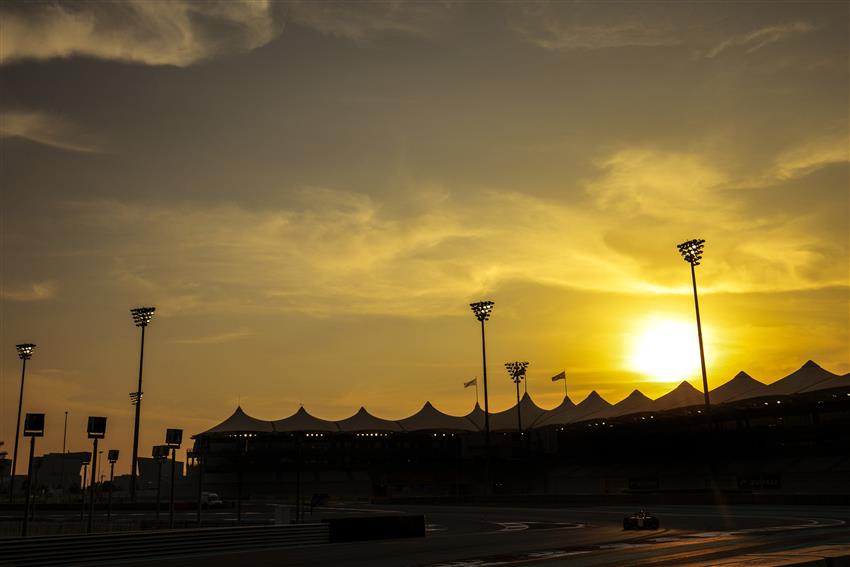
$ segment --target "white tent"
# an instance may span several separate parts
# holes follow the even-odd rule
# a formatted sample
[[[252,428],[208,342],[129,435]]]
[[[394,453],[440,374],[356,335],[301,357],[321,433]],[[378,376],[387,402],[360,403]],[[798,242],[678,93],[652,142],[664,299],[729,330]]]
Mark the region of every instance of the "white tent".
[[[553,423],[566,423],[566,421],[559,421],[563,418],[566,419],[566,415],[574,409],[576,405],[566,394],[559,405],[549,410],[545,410],[535,422],[531,424],[534,427],[540,427],[544,422]]]
[[[607,410],[603,411],[601,417],[619,417],[628,415],[648,412],[653,410],[653,401],[636,388],[631,394]]]
[[[767,386],[763,383],[754,379],[743,371],[738,373],[735,377],[718,387],[710,391],[710,402],[714,405],[760,397],[766,394]]]
[[[704,395],[687,381],[683,381],[675,389],[656,399],[653,403],[653,410],[660,411],[699,405],[704,404]]]
[[[336,422],[321,419],[309,414],[301,405],[296,413],[288,417],[273,422],[274,430],[278,432],[293,432],[297,431],[306,432],[338,432],[339,428]]]
[[[269,433],[275,431],[272,422],[254,418],[248,415],[238,406],[232,415],[217,425],[203,432],[199,435],[217,433]]]
[[[341,432],[399,432],[403,430],[397,422],[376,417],[371,414],[362,406],[355,415],[336,422]]]
[[[810,391],[818,389],[818,384],[839,377],[832,373],[825,370],[814,362],[809,360],[799,369],[787,376],[771,384],[769,384],[765,393],[773,396],[790,395],[806,391]]]
[[[397,422],[405,431],[440,431],[444,432],[453,431],[476,431],[479,429],[468,419],[461,416],[453,416],[443,413],[435,408],[430,402],[426,402],[422,408],[415,414],[409,417],[402,419]]]
[[[491,431],[516,431],[518,426],[517,411],[517,407],[515,403],[511,408],[490,415],[490,427]],[[529,429],[530,425],[539,419],[546,411],[535,404],[529,394],[525,393],[520,400],[520,411],[523,430]]]

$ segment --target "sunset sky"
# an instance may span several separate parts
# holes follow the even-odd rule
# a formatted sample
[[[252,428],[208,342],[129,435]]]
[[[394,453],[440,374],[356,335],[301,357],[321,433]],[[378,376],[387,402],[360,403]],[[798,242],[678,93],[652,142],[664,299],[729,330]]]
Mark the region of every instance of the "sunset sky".
[[[61,450],[63,411],[70,411],[69,449],[85,450],[85,416],[108,415],[107,446],[123,449],[120,470],[128,470],[139,337],[128,310],[141,304],[158,307],[147,334],[140,455],[146,456],[170,426],[195,434],[228,417],[238,403],[256,418],[278,419],[304,407],[327,420],[348,417],[362,405],[383,418],[404,418],[429,400],[446,413],[467,413],[475,395],[461,383],[481,374],[479,327],[467,304],[484,298],[497,302],[487,329],[492,410],[508,408],[515,393],[503,362],[529,360],[529,392],[543,408],[558,404],[564,387],[548,378],[565,369],[571,396],[577,402],[593,388],[614,403],[636,388],[655,398],[684,378],[701,389],[698,358],[680,375],[654,375],[638,366],[639,348],[674,358],[697,343],[689,269],[674,245],[690,238],[707,239],[704,263],[697,268],[711,388],[744,370],[765,383],[783,377],[811,358],[838,375],[850,371],[850,202],[848,163],[850,6],[847,2],[357,3],[120,2],[1,4],[0,13],[0,178],[2,226],[0,329],[0,438],[11,451],[20,374],[15,343],[39,345],[28,368],[25,410],[48,414],[43,450]]]

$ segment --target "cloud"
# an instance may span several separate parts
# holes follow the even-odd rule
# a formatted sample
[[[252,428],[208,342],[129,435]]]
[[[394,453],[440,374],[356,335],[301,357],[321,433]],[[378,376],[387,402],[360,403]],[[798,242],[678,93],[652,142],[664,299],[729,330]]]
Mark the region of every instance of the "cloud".
[[[781,41],[793,36],[813,31],[816,27],[806,22],[794,22],[764,27],[748,33],[734,36],[727,39],[718,44],[706,53],[706,58],[712,58],[729,49],[736,48],[743,48],[746,53],[752,53],[770,44]]]
[[[165,2],[141,0],[128,0],[123,2],[6,3],[0,12],[3,28],[0,37],[0,63],[83,56],[153,65],[170,65],[182,67],[225,53],[248,51],[267,44],[279,34],[282,28],[273,19],[271,2],[256,0],[236,0],[196,2],[176,0]]]
[[[185,204],[173,207],[101,201],[76,204],[69,214],[102,248],[86,253],[110,261],[114,280],[173,312],[212,308],[226,312],[299,312],[318,317],[357,314],[427,317],[455,313],[458,302],[515,282],[609,293],[689,293],[688,280],[683,281],[675,244],[690,237],[708,238],[711,260],[701,268],[706,292],[759,292],[847,286],[847,269],[834,259],[847,258],[848,250],[840,239],[824,241],[824,208],[818,208],[790,217],[782,207],[767,209],[759,205],[772,186],[759,193],[740,189],[737,180],[705,155],[628,147],[600,161],[598,173],[586,181],[587,200],[568,204],[519,192],[483,190],[454,193],[415,186],[398,190],[404,203],[393,203],[357,193],[321,188],[304,188],[299,201],[285,208],[257,210],[234,206]],[[236,339],[222,336],[206,340]]]
[[[520,27],[522,35],[530,42],[544,49],[556,51],[571,51],[607,49],[626,47],[645,47],[666,46],[679,44],[680,40],[669,35],[665,31],[652,28],[636,22],[613,25],[566,26],[550,20],[533,27]]]
[[[12,137],[26,139],[41,144],[65,150],[88,153],[101,151],[90,135],[84,132],[75,125],[58,116],[43,112],[27,111],[5,111],[0,113],[0,138]]]
[[[0,296],[5,300],[26,302],[48,300],[55,297],[57,288],[55,282],[49,281],[32,283],[28,286],[11,289],[5,288],[0,292]]]
[[[779,180],[798,178],[828,164],[846,162],[850,161],[850,142],[845,133],[836,135],[826,135],[805,142],[801,145],[785,152],[776,159],[774,169],[773,176]]]
[[[177,339],[171,341],[176,344],[197,345],[222,344],[231,342],[252,336],[256,333],[248,329],[241,329],[235,331],[217,334],[189,338]]]
[[[400,34],[427,37],[434,35],[442,28],[452,11],[452,5],[447,2],[408,2],[400,1],[360,2],[302,1],[287,2],[288,20],[298,25],[313,29],[323,34],[359,42],[384,34]]]

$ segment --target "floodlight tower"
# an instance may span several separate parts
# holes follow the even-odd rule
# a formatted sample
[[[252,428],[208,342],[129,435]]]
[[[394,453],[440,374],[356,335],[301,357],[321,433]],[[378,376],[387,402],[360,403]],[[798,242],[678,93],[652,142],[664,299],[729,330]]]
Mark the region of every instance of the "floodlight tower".
[[[702,333],[695,272],[695,267],[699,265],[702,258],[705,239],[693,239],[677,245],[678,250],[684,260],[690,264],[692,279],[695,308],[701,365],[703,384],[705,409],[707,418],[711,424],[711,411],[703,342],[703,337]]]
[[[485,323],[489,318],[494,305],[494,301],[481,301],[479,302],[471,303],[470,307],[481,326],[483,375],[484,391],[484,406],[485,428],[485,440],[488,456],[490,452],[489,402],[488,397],[487,367],[486,360]]]
[[[130,310],[136,326],[141,328],[141,338],[140,357],[138,381],[138,387],[136,391],[130,393],[131,403],[135,405],[135,416],[133,446],[131,468],[130,491],[131,500],[135,503],[136,497],[136,487],[139,433],[140,419],[140,407],[143,394],[142,389],[142,383],[144,352],[145,329],[151,320],[155,311],[155,307],[138,307]]]
[[[9,495],[9,501],[12,502],[14,497],[14,482],[20,434],[21,417],[26,367],[26,362],[32,357],[32,353],[36,345],[29,343],[15,345],[19,356],[22,361],[22,368],[19,399],[16,424],[16,429],[10,478]]]
[[[517,361],[506,363],[505,366],[512,380],[516,386],[517,406],[518,428],[518,432],[522,434],[521,410],[520,405],[520,401],[519,384],[525,377],[529,362],[524,362]]]

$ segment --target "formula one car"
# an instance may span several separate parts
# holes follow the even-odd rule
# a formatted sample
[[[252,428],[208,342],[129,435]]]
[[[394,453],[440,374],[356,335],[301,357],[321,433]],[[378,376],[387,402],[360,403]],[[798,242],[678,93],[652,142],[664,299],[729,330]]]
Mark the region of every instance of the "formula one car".
[[[647,513],[643,509],[623,519],[623,530],[639,530],[643,529],[648,530],[655,530],[659,529],[660,525],[658,518]]]

